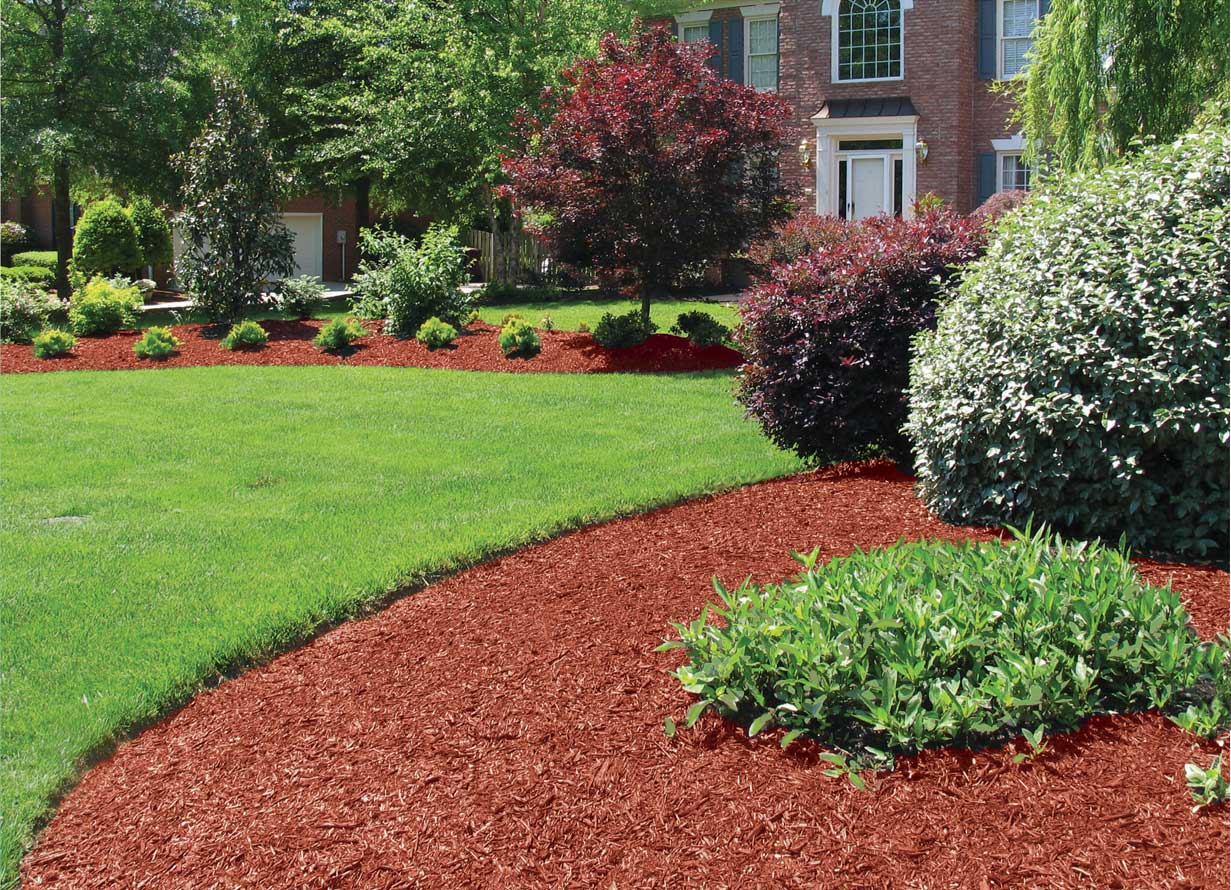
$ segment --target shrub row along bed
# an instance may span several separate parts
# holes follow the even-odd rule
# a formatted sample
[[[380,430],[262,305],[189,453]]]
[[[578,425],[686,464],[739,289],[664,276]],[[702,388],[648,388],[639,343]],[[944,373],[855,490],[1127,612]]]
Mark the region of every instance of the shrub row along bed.
[[[154,362],[138,359],[132,350],[140,337],[136,332],[125,332],[105,337],[80,337],[70,351],[49,360],[36,358],[30,346],[17,344],[4,347],[3,372],[37,372],[63,370],[109,370],[186,367],[228,364],[283,365],[349,364],[400,367],[421,367],[489,371],[585,373],[620,372],[694,372],[735,368],[743,361],[739,353],[720,344],[701,348],[680,337],[658,334],[633,347],[606,350],[587,333],[535,330],[525,324],[511,358],[505,355],[499,341],[500,329],[477,321],[459,333],[450,348],[432,348],[413,339],[402,339],[380,332],[381,321],[365,322],[361,338],[353,327],[346,338],[340,338],[337,328],[328,336],[328,352],[313,343],[328,322],[271,320],[260,322],[267,335],[267,343],[228,341],[241,348],[229,351],[214,330],[201,324],[170,327],[170,332],[179,342],[173,353]],[[106,324],[111,324],[124,308],[107,304]],[[538,351],[524,351],[533,344],[530,335],[538,340]],[[34,307],[29,314],[37,315],[40,307]]]

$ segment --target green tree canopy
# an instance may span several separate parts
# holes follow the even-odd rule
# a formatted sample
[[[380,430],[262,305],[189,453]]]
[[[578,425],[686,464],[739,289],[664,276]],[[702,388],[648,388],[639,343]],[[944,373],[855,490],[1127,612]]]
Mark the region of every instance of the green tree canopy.
[[[1032,62],[1027,72],[1018,114],[1034,153],[1048,152],[1065,171],[1095,167],[1127,152],[1136,139],[1169,140],[1188,130],[1204,103],[1228,95],[1228,0],[1053,0],[1050,11],[1038,33]]]

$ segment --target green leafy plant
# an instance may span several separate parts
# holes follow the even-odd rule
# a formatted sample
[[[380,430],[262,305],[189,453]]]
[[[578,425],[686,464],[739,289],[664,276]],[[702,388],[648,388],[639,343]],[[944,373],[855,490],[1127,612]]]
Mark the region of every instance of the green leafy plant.
[[[44,287],[49,286],[54,278],[54,270],[48,269],[42,266],[13,266],[11,267],[0,267],[0,277],[13,280],[23,281]]]
[[[524,316],[519,313],[513,312],[505,314],[502,318],[500,325],[503,327],[507,326],[515,321],[525,321]]]
[[[11,220],[0,221],[0,259],[7,260],[15,254],[22,251],[30,245],[31,240],[28,228],[21,223]]]
[[[136,312],[143,301],[136,287],[117,287],[101,277],[95,277],[84,286],[73,294],[69,310],[69,321],[74,333],[79,336],[93,336],[110,334],[122,329],[132,327],[136,321]]]
[[[625,348],[641,344],[658,329],[652,320],[648,324],[643,323],[642,313],[635,311],[617,316],[607,312],[601,317],[592,334],[595,341],[605,348]]]
[[[322,282],[314,276],[299,276],[283,279],[278,285],[278,294],[277,301],[279,308],[300,319],[309,319],[324,300],[326,290]]]
[[[458,337],[458,332],[456,328],[436,317],[432,317],[422,324],[416,334],[416,340],[433,350],[449,346]]]
[[[910,374],[908,434],[922,497],[929,508],[948,521],[1023,524],[1031,516],[1076,537],[1125,538],[1136,549],[1188,556],[1227,552],[1230,478],[1227,457],[1231,369],[1227,322],[1229,261],[1228,140],[1225,125],[1197,132],[1168,145],[1151,147],[1114,168],[1060,179],[999,220],[985,258],[972,263],[940,310],[936,331],[916,337]]]
[[[468,327],[482,320],[480,312],[476,309],[472,309],[467,314],[464,320],[464,326]]]
[[[553,331],[555,327],[554,321],[550,315],[545,315],[540,321],[540,328],[545,331]]]
[[[1034,760],[1045,752],[1049,746],[1048,742],[1043,738],[1046,727],[1041,725],[1033,730],[1023,728],[1022,734],[1029,747],[1029,752],[1020,752],[1013,757],[1013,763],[1021,763]]]
[[[171,228],[163,211],[147,198],[138,196],[128,206],[127,211],[135,230],[141,258],[141,265],[153,267],[165,265],[171,262],[173,255],[173,244]]]
[[[538,354],[541,348],[541,341],[536,331],[527,323],[518,319],[513,319],[504,325],[499,335],[499,346],[506,357],[511,358],[517,357],[528,358]]]
[[[62,355],[73,349],[77,342],[75,337],[70,333],[57,329],[46,329],[33,338],[33,355],[39,359],[46,359]]]
[[[89,205],[78,221],[73,238],[72,265],[74,277],[84,281],[92,276],[134,272],[143,263],[136,226],[122,205],[112,197]]]
[[[1187,763],[1184,768],[1186,782],[1197,805],[1196,809],[1221,803],[1228,799],[1229,785],[1223,773],[1222,755],[1220,754],[1213,759],[1208,768],[1203,768],[1194,763]]]
[[[577,324],[577,331],[580,333],[590,333],[590,327],[587,322],[582,321]]]
[[[12,255],[13,266],[38,266],[46,268],[54,272],[57,260],[57,255],[55,251],[25,251]]]
[[[679,313],[676,323],[671,327],[671,333],[686,337],[695,346],[703,348],[728,342],[731,336],[731,330],[717,321],[708,313],[698,310]]]
[[[220,342],[221,348],[233,351],[240,349],[258,349],[264,346],[268,340],[268,332],[254,320],[245,320],[232,326],[228,333]]]
[[[699,697],[688,713],[689,725],[708,707],[748,727],[750,736],[773,726],[789,731],[784,743],[806,732],[823,744],[883,763],[889,754],[951,744],[971,746],[1002,743],[1024,732],[1036,755],[1044,749],[1043,733],[1075,728],[1089,715],[1160,708],[1173,714],[1190,695],[1209,699],[1208,689],[1225,667],[1221,645],[1201,642],[1190,629],[1185,611],[1174,591],[1142,583],[1124,552],[1093,543],[1068,543],[1042,532],[1017,534],[1012,542],[904,543],[819,564],[817,551],[800,557],[804,573],[777,585],[758,587],[748,582],[732,592],[714,580],[719,603],[708,605],[694,622],[675,625],[681,639],[664,643],[660,650],[684,648],[690,661],[674,673],[685,689]]]
[[[0,339],[4,342],[27,342],[45,325],[52,314],[60,310],[60,302],[45,291],[23,280],[11,280],[0,276]]]
[[[459,290],[465,279],[465,254],[457,239],[457,230],[451,227],[434,225],[425,233],[417,244],[396,233],[379,229],[364,229],[360,237],[362,253],[366,257],[354,282],[356,312],[365,316],[385,318],[385,332],[400,337],[411,337],[427,319],[435,316],[452,325],[460,324],[470,309],[470,298]]]
[[[150,359],[163,359],[174,353],[181,344],[168,327],[153,326],[146,329],[141,337],[133,347],[133,351],[139,358]]]
[[[313,344],[323,351],[337,353],[347,352],[355,342],[369,333],[362,323],[352,317],[347,319],[335,319],[323,326],[313,340]]]

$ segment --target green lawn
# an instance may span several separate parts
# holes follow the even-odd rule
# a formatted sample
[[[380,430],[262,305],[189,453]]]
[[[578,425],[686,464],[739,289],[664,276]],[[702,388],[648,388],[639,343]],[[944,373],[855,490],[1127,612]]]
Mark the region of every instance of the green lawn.
[[[164,713],[217,671],[291,647],[322,623],[351,615],[389,590],[583,523],[797,470],[800,464],[768,444],[731,398],[731,376],[510,375],[406,369],[214,367],[157,373],[79,372],[0,377],[5,421],[0,431],[0,541],[6,562],[2,598],[0,808],[5,820],[0,884],[12,882],[19,853],[51,798],[74,778],[80,762],[126,730]]]
[[[543,302],[528,302],[480,308],[480,315],[485,322],[498,325],[505,315],[511,313],[519,314],[534,326],[539,327],[544,316],[551,316],[555,328],[561,330],[577,330],[584,321],[592,330],[604,313],[623,314],[638,308],[639,304],[627,299],[596,299]],[[706,311],[726,326],[733,328],[739,323],[738,311],[733,304],[713,303],[670,299],[652,304],[652,318],[658,325],[661,332],[668,332],[681,312],[696,310]],[[348,299],[326,303],[313,317],[324,319],[344,317],[351,313]],[[177,323],[167,312],[144,312],[141,321],[142,326]],[[251,317],[259,320],[289,317],[276,310],[264,310],[252,313]],[[205,320],[192,313],[185,313],[181,320],[186,323],[199,322]]]

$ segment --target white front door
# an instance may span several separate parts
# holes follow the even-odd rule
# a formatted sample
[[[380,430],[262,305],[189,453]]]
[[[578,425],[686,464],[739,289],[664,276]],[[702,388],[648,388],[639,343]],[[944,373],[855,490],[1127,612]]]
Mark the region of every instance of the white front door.
[[[852,169],[850,194],[848,201],[850,205],[849,218],[861,219],[886,212],[886,169],[888,157],[884,156],[864,156],[851,158]]]
[[[319,213],[283,213],[282,220],[294,237],[294,254],[296,267],[293,276],[307,275],[321,278],[323,273],[322,255],[323,251],[323,215]]]

